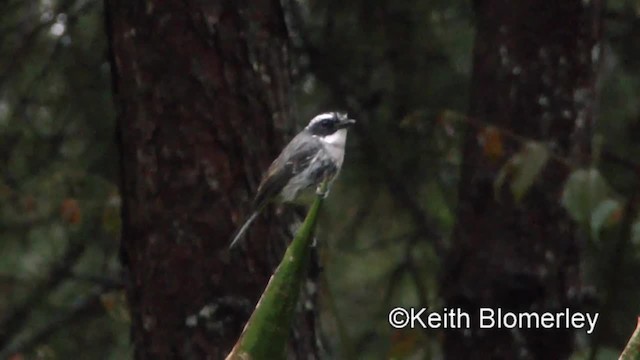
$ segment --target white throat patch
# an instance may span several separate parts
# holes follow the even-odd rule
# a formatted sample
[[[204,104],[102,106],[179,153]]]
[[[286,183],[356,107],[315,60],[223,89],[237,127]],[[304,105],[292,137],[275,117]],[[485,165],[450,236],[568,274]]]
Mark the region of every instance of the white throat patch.
[[[322,137],[320,137],[320,140],[326,144],[342,148],[344,148],[346,141],[347,129],[340,129],[333,133],[333,134]]]
[[[344,159],[346,138],[347,136],[347,129],[340,129],[334,133],[330,135],[319,138],[324,145],[325,150],[334,160],[339,169],[341,167]]]

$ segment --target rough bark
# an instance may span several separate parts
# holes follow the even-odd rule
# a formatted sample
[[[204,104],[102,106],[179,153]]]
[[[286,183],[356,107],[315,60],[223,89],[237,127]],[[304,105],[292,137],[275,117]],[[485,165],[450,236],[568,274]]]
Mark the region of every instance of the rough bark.
[[[599,2],[575,0],[550,2],[539,1],[477,0],[475,4],[477,16],[477,35],[475,44],[470,111],[472,117],[496,124],[522,136],[543,141],[551,145],[554,152],[580,163],[588,161],[593,99],[595,95],[595,77],[600,31]],[[494,180],[502,163],[486,157],[479,146],[476,130],[470,130],[466,138],[459,196],[460,202],[451,255],[446,261],[441,281],[446,307],[461,306],[472,314],[480,307],[498,307],[514,311],[560,311],[567,307],[578,309],[577,297],[581,292],[579,239],[569,217],[560,204],[560,193],[569,169],[556,162],[550,162],[524,200],[518,204],[505,193],[497,201],[493,191]],[[501,359],[530,358],[567,358],[573,349],[573,332],[569,330],[482,330],[474,323],[470,332],[446,330],[444,347],[448,359],[474,358]],[[507,155],[512,155],[521,144],[507,142]]]
[[[106,0],[106,6],[115,99],[119,109],[118,119],[122,169],[123,227],[122,254],[128,278],[127,292],[132,316],[132,337],[137,359],[219,359],[226,355],[237,339],[272,271],[284,246],[267,240],[288,238],[288,220],[281,216],[263,217],[253,225],[242,249],[230,253],[227,248],[231,235],[247,214],[249,203],[262,171],[277,154],[290,127],[288,98],[289,82],[287,34],[280,5],[277,1],[202,1],[192,0],[144,1]],[[315,353],[313,318],[308,317],[298,322],[289,353],[301,358]]]

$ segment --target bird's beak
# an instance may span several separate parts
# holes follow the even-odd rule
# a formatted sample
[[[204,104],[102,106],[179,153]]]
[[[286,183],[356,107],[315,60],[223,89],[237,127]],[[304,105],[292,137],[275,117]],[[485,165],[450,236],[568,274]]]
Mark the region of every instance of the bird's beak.
[[[352,119],[345,119],[340,122],[340,128],[346,128],[350,127],[356,123],[356,120]]]

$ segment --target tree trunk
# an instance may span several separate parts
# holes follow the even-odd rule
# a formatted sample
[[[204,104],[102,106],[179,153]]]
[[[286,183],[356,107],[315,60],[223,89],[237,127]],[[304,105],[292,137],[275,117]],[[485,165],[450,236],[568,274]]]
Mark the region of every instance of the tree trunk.
[[[588,160],[593,101],[595,94],[595,76],[600,34],[600,4],[598,0],[589,2],[578,0],[547,2],[540,1],[476,0],[477,36],[475,44],[470,112],[472,117],[489,122],[528,138],[544,141],[557,153],[583,165]],[[560,203],[562,186],[569,169],[553,160],[547,165],[526,197],[519,203],[508,196],[501,196],[499,202],[494,195],[493,185],[502,162],[497,162],[485,156],[480,148],[475,129],[470,130],[466,138],[459,196],[460,201],[451,254],[446,260],[441,283],[446,307],[462,307],[477,318],[479,307],[499,307],[511,311],[561,311],[568,307],[574,310],[579,308],[574,295],[582,292],[579,268],[580,250],[575,227]],[[531,358],[567,358],[573,350],[573,330],[504,330],[479,329],[476,322],[469,332],[445,330],[444,352],[449,359],[473,358],[500,359]],[[505,141],[507,155],[511,155],[522,145]]]
[[[289,80],[287,34],[281,7],[277,1],[204,1],[188,0],[144,1],[106,0],[106,6],[115,99],[119,109],[118,119],[121,156],[123,212],[122,255],[128,278],[127,291],[132,318],[132,335],[137,359],[222,359],[237,339],[283,250],[284,243],[266,240],[287,238],[290,219],[283,216],[264,217],[253,225],[241,249],[231,252],[227,249],[232,233],[243,221],[261,173],[276,155],[291,128],[289,113]],[[313,319],[300,317],[289,353],[301,358],[316,352]]]

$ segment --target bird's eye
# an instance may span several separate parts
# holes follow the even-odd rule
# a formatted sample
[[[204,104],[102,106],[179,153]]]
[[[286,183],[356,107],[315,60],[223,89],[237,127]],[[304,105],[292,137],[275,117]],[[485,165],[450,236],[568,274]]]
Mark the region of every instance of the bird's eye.
[[[322,127],[327,129],[331,128],[332,124],[331,121],[323,121],[321,124]]]

